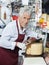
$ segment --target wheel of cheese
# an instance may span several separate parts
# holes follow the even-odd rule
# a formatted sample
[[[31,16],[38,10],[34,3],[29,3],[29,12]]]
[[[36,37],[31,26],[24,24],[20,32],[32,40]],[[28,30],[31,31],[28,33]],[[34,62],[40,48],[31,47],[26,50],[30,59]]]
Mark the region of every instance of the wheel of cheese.
[[[31,44],[29,44],[28,46],[27,44],[26,53],[28,55],[30,55],[31,51]]]
[[[30,55],[31,51],[31,48],[28,48],[26,52],[26,54]]]
[[[42,43],[35,43],[31,45],[31,55],[41,55],[42,53]]]

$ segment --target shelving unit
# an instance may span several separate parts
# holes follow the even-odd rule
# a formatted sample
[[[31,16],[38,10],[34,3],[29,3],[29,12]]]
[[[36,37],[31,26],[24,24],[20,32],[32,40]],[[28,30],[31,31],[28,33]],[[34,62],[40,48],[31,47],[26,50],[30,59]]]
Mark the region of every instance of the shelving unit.
[[[42,14],[42,0],[29,0],[29,6],[32,6],[32,15],[30,21],[28,25],[28,29],[27,30],[30,28],[29,32],[31,29],[33,31],[37,31],[35,30],[36,28],[36,24],[39,20]]]

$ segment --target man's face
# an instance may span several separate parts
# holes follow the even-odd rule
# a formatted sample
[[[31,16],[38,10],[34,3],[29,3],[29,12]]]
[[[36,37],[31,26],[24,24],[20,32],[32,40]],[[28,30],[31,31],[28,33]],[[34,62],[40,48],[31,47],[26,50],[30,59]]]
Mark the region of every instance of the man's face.
[[[23,12],[25,13],[19,17],[20,25],[20,26],[24,28],[25,27],[26,27],[29,21],[30,17],[30,16],[27,12]]]

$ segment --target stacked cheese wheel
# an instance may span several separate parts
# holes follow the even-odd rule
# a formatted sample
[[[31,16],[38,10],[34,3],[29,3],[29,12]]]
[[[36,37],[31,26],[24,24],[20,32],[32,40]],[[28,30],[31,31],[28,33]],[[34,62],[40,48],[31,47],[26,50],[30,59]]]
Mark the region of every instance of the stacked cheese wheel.
[[[27,46],[26,53],[26,54],[31,55],[41,55],[42,53],[42,48],[43,50],[42,46],[43,48],[42,43],[34,43],[32,44]]]

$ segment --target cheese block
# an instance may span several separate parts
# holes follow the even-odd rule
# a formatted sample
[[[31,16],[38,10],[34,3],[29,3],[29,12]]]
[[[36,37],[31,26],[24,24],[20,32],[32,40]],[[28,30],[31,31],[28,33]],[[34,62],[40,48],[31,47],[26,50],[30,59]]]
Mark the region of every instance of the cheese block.
[[[30,44],[30,46],[28,45],[26,50],[26,54],[31,55],[41,55],[42,53],[42,43],[32,43],[34,44]]]
[[[34,43],[36,44],[32,44],[31,47],[31,55],[41,55],[42,53],[42,43]]]
[[[28,48],[26,52],[26,54],[30,55],[31,51],[31,48]]]
[[[26,54],[30,55],[31,53],[31,45],[27,45]]]

